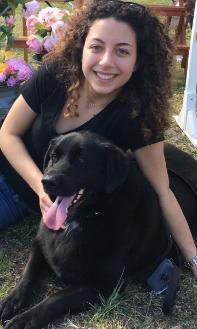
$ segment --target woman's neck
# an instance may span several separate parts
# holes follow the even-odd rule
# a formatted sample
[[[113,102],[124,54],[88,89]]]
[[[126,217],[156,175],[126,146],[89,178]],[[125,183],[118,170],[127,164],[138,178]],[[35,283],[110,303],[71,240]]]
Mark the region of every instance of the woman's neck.
[[[80,91],[80,100],[83,105],[84,109],[91,110],[102,108],[106,107],[110,102],[116,98],[119,93],[119,91],[116,91],[112,93],[108,94],[99,94],[97,93],[88,86],[87,83],[83,83],[83,84],[80,88],[79,93]]]

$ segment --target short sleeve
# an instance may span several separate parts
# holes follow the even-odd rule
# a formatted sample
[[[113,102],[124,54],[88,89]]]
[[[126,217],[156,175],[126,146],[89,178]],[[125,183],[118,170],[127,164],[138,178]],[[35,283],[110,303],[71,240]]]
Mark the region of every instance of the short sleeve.
[[[34,72],[30,79],[23,84],[22,84],[20,89],[20,93],[24,98],[27,103],[34,112],[39,113],[40,113],[41,106],[45,99],[49,96],[56,86],[57,85],[57,81],[55,77],[55,71],[51,64],[43,64],[39,69]]]
[[[142,124],[142,120],[141,116],[138,116],[134,118],[128,118],[124,120],[124,123],[121,128],[122,128],[120,134],[124,140],[128,142],[127,147],[133,151],[134,151],[148,145],[150,145],[158,142],[164,140],[164,137],[162,133],[155,136],[145,137],[143,131]]]
[[[140,116],[133,120],[133,129],[131,130],[130,147],[132,151],[134,151],[148,145],[154,144],[163,140],[164,140],[164,136],[163,133],[161,133],[156,136],[145,137],[143,132],[142,123]]]

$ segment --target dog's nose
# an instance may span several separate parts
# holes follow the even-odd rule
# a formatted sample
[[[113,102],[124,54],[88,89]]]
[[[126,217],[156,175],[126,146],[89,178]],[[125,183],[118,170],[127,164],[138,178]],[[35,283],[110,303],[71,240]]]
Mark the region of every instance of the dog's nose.
[[[45,189],[48,190],[57,188],[58,184],[58,179],[56,177],[48,176],[47,175],[42,179],[42,183]]]

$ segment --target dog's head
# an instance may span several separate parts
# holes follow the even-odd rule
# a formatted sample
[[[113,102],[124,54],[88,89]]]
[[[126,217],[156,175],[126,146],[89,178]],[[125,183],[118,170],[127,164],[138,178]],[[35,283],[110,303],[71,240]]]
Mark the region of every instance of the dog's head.
[[[125,181],[128,174],[129,165],[128,161],[128,157],[122,150],[95,134],[87,132],[74,132],[66,135],[62,135],[52,141],[46,153],[44,164],[44,171],[43,184],[45,189],[48,194],[56,196],[70,196],[82,189],[86,189],[95,191],[99,190],[103,190],[110,193]]]

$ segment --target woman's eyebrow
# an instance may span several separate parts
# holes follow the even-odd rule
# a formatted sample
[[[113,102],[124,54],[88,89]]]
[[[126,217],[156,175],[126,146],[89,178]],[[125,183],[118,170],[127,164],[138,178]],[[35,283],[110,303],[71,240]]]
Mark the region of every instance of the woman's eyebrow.
[[[127,46],[132,47],[132,44],[124,42],[120,43],[118,43],[117,46]]]
[[[92,38],[91,41],[96,41],[102,43],[104,43],[104,41],[98,38]]]
[[[117,43],[116,46],[127,46],[132,47],[132,44],[125,42],[120,42],[122,43]],[[102,40],[98,38],[93,38],[92,41],[96,41],[104,44],[105,42]]]

